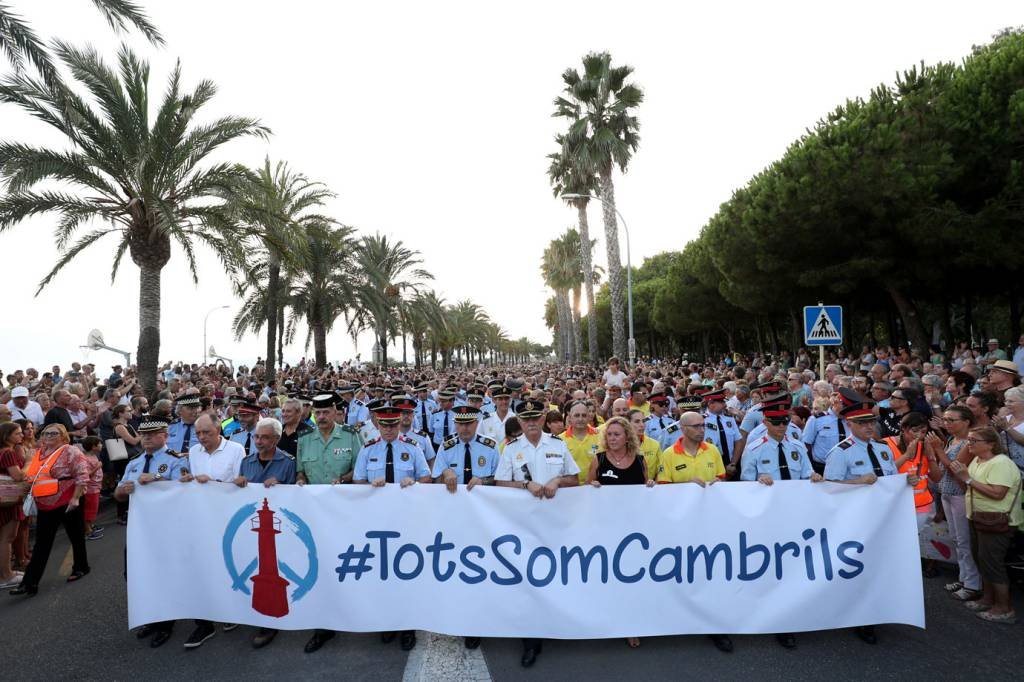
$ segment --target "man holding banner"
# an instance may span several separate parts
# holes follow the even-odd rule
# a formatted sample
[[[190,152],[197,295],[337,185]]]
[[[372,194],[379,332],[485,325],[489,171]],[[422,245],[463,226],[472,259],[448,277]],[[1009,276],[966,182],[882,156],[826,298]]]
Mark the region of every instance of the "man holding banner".
[[[579,484],[579,468],[565,444],[560,438],[543,432],[542,428],[546,407],[543,401],[528,399],[520,403],[517,415],[523,429],[523,434],[508,444],[501,455],[495,477],[498,486],[520,488],[528,491],[537,499],[554,498],[559,487],[573,487]],[[522,667],[532,667],[542,648],[542,641],[537,638],[523,638],[524,649],[521,661]]]

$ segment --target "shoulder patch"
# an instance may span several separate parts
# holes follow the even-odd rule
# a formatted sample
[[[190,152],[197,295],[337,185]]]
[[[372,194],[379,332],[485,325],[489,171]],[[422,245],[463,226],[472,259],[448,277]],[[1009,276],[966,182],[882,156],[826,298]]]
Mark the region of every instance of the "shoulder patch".
[[[281,451],[285,456],[287,459],[295,461],[294,460],[296,459],[295,456],[288,452],[287,451],[281,450]]]
[[[343,424],[345,425],[342,425],[342,430],[351,433],[358,433],[358,429],[357,428],[347,424]]]
[[[497,446],[496,442],[492,439],[486,436],[481,435],[477,435],[476,438],[477,441],[489,447],[494,448]]]
[[[407,444],[418,445],[418,443],[404,434],[400,434],[398,437],[398,440],[407,443]]]
[[[549,434],[551,438],[557,440],[561,441],[562,439],[559,435]]]
[[[365,447],[371,446],[376,444],[381,441],[381,437],[377,437],[365,443],[364,446]]]
[[[168,448],[165,453],[174,457],[178,458],[182,457],[182,453],[180,453],[172,449]]]
[[[452,436],[447,440],[443,442],[442,447],[447,450],[455,446],[458,441],[458,436]]]
[[[666,432],[670,433],[674,433],[680,430],[678,423],[674,423],[665,428]]]
[[[848,438],[837,445],[838,448],[844,450],[848,449],[854,445],[853,440]]]

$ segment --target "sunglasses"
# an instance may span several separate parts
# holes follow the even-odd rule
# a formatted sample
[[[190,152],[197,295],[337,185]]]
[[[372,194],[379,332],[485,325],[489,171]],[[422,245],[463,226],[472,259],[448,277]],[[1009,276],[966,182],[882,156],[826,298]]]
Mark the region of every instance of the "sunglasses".
[[[769,424],[778,426],[779,425],[788,425],[791,420],[789,419],[765,419]]]

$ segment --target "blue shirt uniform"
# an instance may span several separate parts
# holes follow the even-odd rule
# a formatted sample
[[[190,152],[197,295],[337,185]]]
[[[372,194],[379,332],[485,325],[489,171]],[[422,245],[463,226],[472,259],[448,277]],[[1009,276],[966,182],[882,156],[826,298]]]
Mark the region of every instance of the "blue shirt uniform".
[[[428,462],[434,459],[435,455],[435,449],[429,437],[424,433],[420,433],[413,430],[399,434],[416,442],[423,451]]]
[[[660,441],[661,433],[674,421],[668,416],[659,416],[652,414],[645,419],[645,435],[654,440]]]
[[[893,452],[886,443],[877,441],[865,442],[851,436],[841,442],[828,453],[824,475],[825,480],[843,481],[855,479],[870,473],[875,473],[874,464],[868,450],[869,446],[883,475],[893,475],[898,473]]]
[[[198,442],[195,433],[195,424],[186,424],[179,419],[168,425],[168,430],[167,447],[177,452],[187,452],[191,446]]]
[[[811,455],[816,462],[825,463],[828,453],[841,441],[845,439],[848,431],[844,420],[830,410],[822,414],[813,416],[807,421],[802,434],[802,441],[811,448]]]
[[[296,480],[296,470],[295,459],[285,451],[278,448],[270,461],[265,464],[259,460],[258,454],[247,455],[242,461],[239,473],[252,483],[262,483],[266,480],[272,478],[283,484],[294,484]]]
[[[767,425],[762,421],[751,430],[747,437],[747,442],[757,442],[767,435]],[[786,430],[786,434],[785,438],[799,444],[806,449],[806,446],[803,445],[801,429],[792,422],[790,422]]]
[[[497,467],[499,456],[496,442],[491,438],[476,434],[470,441],[464,442],[457,436],[451,438],[442,445],[434,462],[433,470],[431,474],[434,479],[440,478],[445,468],[450,468],[456,475],[458,483],[465,484],[473,477],[484,478],[493,476]],[[468,446],[471,472],[468,478],[465,474],[466,452]]]
[[[454,414],[451,410],[435,412],[430,421],[430,431],[432,434],[432,440],[435,445],[439,446],[445,441],[446,436],[449,438],[456,433],[454,418]],[[447,422],[447,428],[444,426]]]
[[[760,404],[751,407],[746,413],[740,425],[740,429],[749,435],[756,426],[763,422],[763,415]]]
[[[741,434],[734,418],[726,414],[718,414],[706,413],[705,418],[705,442],[715,445],[722,455],[726,465],[730,463],[736,451],[735,442],[741,438]]]
[[[247,455],[257,452],[255,438],[255,429],[252,431],[246,431],[243,425],[241,429],[233,433],[228,440],[241,444],[245,450]]]
[[[485,395],[480,410],[485,413],[489,413],[493,414],[496,410],[496,406],[490,396]]]
[[[124,474],[120,480],[119,485],[130,481],[137,482],[140,475],[144,473],[149,473],[161,480],[172,480],[177,481],[183,473],[188,473],[188,461],[187,456],[182,456],[165,446],[150,456],[143,452],[129,461]]]
[[[353,426],[359,423],[369,421],[370,417],[369,411],[365,404],[357,398],[354,398],[349,405],[346,417],[346,424]]]
[[[774,480],[784,480],[779,450],[781,443],[766,435],[744,450],[741,460],[740,481],[755,481],[761,475],[768,475]],[[787,438],[781,441],[782,453],[791,480],[809,479],[814,472],[806,448],[800,443]]]
[[[666,449],[674,444],[678,439],[682,437],[682,430],[678,420],[668,425],[661,433],[659,437],[659,445],[662,450]]]
[[[430,423],[431,416],[439,409],[438,403],[429,397],[424,400],[418,400],[414,411],[413,424],[412,426],[413,430],[419,432],[426,431]]]
[[[395,484],[408,477],[419,479],[430,475],[423,450],[411,439],[403,435],[392,442],[392,458]],[[387,451],[388,442],[379,439],[365,445],[358,453],[353,476],[354,481],[373,481],[386,477]]]

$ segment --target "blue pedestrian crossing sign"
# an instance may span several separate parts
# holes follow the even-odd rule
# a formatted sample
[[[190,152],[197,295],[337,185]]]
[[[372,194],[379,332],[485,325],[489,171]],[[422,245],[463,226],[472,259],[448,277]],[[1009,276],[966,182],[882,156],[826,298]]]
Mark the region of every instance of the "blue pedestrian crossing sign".
[[[804,321],[805,343],[810,346],[842,345],[842,306],[828,306],[820,304],[816,306],[804,306]]]

